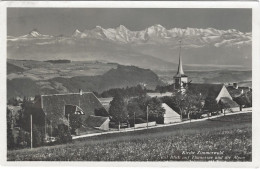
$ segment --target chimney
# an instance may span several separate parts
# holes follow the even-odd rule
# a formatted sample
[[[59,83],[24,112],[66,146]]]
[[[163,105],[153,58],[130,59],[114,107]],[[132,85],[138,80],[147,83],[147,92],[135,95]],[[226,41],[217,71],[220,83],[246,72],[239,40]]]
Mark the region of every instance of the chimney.
[[[238,89],[238,84],[237,83],[233,83],[233,88]]]
[[[82,89],[79,89],[79,94],[82,95],[83,94]]]

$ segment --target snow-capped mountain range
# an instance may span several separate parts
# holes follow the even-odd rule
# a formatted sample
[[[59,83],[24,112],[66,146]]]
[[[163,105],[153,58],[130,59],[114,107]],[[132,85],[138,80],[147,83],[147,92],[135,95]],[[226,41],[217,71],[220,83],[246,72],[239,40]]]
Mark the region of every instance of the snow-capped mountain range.
[[[116,28],[111,28],[105,29],[100,26],[96,26],[93,30],[86,30],[80,31],[76,29],[71,36],[62,37],[68,39],[72,38],[75,39],[96,39],[110,41],[118,43],[127,44],[132,43],[130,44],[138,43],[136,44],[147,43],[164,43],[178,42],[183,37],[183,44],[189,46],[197,46],[195,47],[203,46],[207,44],[213,44],[217,47],[224,45],[236,45],[238,46],[251,44],[252,37],[252,33],[248,32],[244,33],[234,29],[224,30],[220,30],[212,28],[203,29],[195,28],[188,28],[184,29],[178,28],[173,28],[168,30],[160,25],[156,25],[152,26],[140,31],[132,31],[128,29],[125,26],[121,25]],[[57,36],[49,35],[44,35],[40,33],[36,30],[32,30],[29,34],[17,37],[13,37],[9,36],[7,40],[12,41],[39,39],[51,39],[62,38]]]
[[[197,28],[185,28],[187,29],[177,28],[167,29],[161,25],[155,25],[139,31],[132,31],[122,25],[115,28],[109,28],[105,29],[98,25],[94,29],[76,30],[70,35],[45,35],[36,30],[31,31],[29,34],[16,37],[12,36],[7,36],[8,58],[13,59],[30,59],[37,60],[60,59],[83,60],[104,60],[110,62],[114,62],[122,64],[128,64],[142,67],[159,69],[164,68],[172,68],[173,63],[178,63],[179,45],[180,39],[182,42],[182,54],[184,64],[211,65],[239,65],[251,67],[252,49],[252,32],[241,32],[235,29],[221,30],[210,28],[203,29]]]

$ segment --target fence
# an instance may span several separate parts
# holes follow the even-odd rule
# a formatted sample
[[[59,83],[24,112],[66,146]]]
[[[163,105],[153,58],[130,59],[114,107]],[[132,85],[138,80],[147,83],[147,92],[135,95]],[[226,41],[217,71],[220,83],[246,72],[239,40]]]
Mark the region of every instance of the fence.
[[[147,127],[147,123],[141,123],[139,124],[135,124],[135,128],[140,128]],[[148,127],[153,126],[157,125],[156,124],[155,120],[154,122],[148,122]]]

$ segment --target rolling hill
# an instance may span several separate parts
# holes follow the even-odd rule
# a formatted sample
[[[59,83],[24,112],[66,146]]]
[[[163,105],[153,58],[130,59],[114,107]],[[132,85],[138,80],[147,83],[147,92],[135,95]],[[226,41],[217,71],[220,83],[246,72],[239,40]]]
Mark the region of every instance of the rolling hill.
[[[70,78],[58,77],[53,78],[44,80],[33,80],[29,78],[16,78],[7,80],[7,97],[10,98],[18,96],[34,96],[38,94],[68,93],[69,92],[78,92],[78,89],[83,89],[83,91],[94,91],[101,92],[108,89],[113,88],[120,88],[129,86],[135,86],[141,83],[147,84],[147,88],[155,88],[156,85],[162,84],[158,77],[155,73],[148,69],[144,69],[133,66],[129,66],[117,65],[119,66],[108,71],[102,75],[90,76],[75,76]]]

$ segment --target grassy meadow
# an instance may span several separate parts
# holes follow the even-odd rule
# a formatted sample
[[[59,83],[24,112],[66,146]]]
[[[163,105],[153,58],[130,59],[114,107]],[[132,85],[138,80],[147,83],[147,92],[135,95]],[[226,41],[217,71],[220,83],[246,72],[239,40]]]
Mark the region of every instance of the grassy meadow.
[[[204,121],[172,126],[151,129],[132,132],[104,135],[76,140],[69,144],[60,145],[45,147],[41,147],[33,149],[28,149],[8,151],[7,156],[8,161],[252,161],[252,113],[246,113],[221,117]]]

